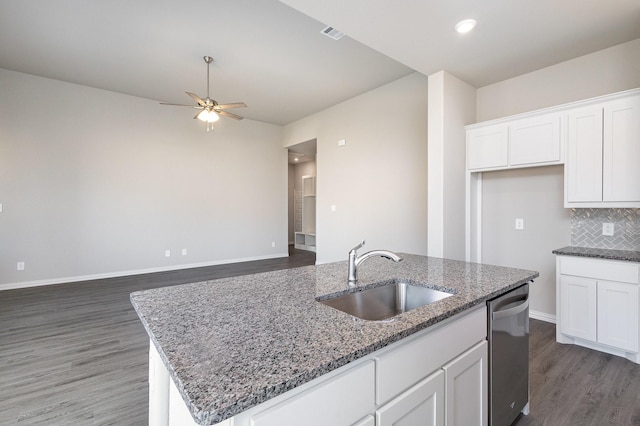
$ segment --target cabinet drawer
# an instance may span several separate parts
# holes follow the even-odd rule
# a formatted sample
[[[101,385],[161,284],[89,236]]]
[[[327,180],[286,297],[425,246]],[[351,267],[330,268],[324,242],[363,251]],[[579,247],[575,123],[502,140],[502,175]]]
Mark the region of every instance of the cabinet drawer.
[[[591,258],[569,257],[561,257],[560,268],[560,273],[564,275],[569,275],[614,281],[627,283],[638,284],[640,275],[638,263],[612,261]]]
[[[553,162],[559,162],[561,158],[560,125],[560,116],[557,114],[549,114],[537,117],[518,120],[510,125],[510,149],[509,154],[511,166],[520,165]]]
[[[256,415],[252,416],[250,424],[254,426],[278,426],[298,424],[322,426],[323,425],[351,425],[373,412],[375,408],[374,397],[374,387],[375,365],[373,361],[368,361],[362,365],[349,370],[338,376],[320,384],[305,392],[282,402]]]
[[[447,323],[432,330],[426,330],[411,340],[392,347],[393,351],[377,356],[377,374],[376,378],[377,400],[378,405],[384,403],[416,383],[438,369],[449,361],[480,341],[486,339],[487,333],[487,321],[486,306],[461,317],[455,317],[456,321]]]
[[[467,135],[467,166],[469,170],[483,169],[487,168],[506,167],[508,164],[508,129],[506,125],[489,126],[489,127],[470,130]]]

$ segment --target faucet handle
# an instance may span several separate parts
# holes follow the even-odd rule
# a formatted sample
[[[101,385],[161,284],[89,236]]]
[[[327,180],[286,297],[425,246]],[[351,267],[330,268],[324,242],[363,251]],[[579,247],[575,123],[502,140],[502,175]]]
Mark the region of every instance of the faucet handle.
[[[361,248],[365,245],[365,240],[362,240],[362,242],[356,246],[351,249],[350,252],[350,253],[355,251]]]

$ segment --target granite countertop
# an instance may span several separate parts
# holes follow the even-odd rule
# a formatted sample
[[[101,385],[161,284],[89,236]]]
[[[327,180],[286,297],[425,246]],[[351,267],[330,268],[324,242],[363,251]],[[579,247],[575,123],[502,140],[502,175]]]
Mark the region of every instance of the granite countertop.
[[[572,246],[568,246],[559,249],[553,250],[552,253],[558,255],[596,258],[614,260],[633,262],[640,262],[640,251],[617,250]]]
[[[359,286],[400,278],[454,293],[451,297],[400,315],[387,322],[361,320],[317,302],[316,297],[346,291],[347,261],[332,263],[156,289],[133,293],[130,299],[195,420],[202,425],[215,424],[346,364],[538,277],[537,272],[406,254],[402,254],[404,261],[397,263],[381,258],[372,258],[359,266]]]

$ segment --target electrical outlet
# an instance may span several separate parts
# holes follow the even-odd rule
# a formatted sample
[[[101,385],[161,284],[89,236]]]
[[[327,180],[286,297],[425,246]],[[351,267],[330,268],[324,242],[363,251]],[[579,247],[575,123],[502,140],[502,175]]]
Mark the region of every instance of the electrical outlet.
[[[339,139],[338,142],[338,147],[342,147],[346,146],[346,139]]]
[[[183,248],[181,252],[182,255],[185,256],[187,255],[187,249],[185,248]]]
[[[165,250],[165,257],[170,257],[171,255],[171,251],[169,250]]]
[[[277,246],[276,245],[275,241],[271,243],[271,247],[273,248]]]
[[[516,218],[515,221],[515,229],[518,230],[523,230],[524,228],[524,220],[521,218]]]
[[[613,223],[603,223],[602,226],[602,235],[605,236],[613,236],[615,231]]]
[[[25,262],[21,261],[19,262],[17,262],[17,269],[18,271],[22,271],[25,270]]]

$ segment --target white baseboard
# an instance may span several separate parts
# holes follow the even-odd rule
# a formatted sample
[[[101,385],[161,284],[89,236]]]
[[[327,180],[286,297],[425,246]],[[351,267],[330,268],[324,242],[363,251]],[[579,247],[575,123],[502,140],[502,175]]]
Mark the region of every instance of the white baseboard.
[[[0,291],[7,290],[34,287],[76,282],[102,279],[161,272],[203,267],[227,264],[269,259],[287,257],[289,256],[288,252],[269,255],[234,259],[230,259],[187,264],[166,266],[162,267],[134,270],[76,276],[30,281],[0,284]]]
[[[543,312],[530,310],[529,313],[529,317],[534,319],[556,324],[556,316],[551,314],[545,313]]]

